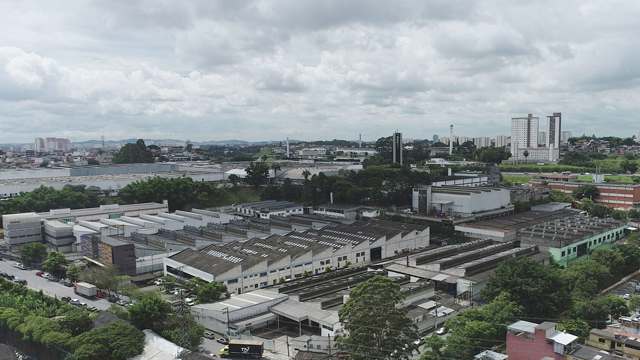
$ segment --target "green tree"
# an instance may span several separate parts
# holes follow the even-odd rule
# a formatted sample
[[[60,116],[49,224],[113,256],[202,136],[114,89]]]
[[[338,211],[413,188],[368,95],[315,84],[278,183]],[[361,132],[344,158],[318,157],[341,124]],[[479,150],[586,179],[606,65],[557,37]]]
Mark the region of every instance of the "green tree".
[[[565,193],[558,190],[551,190],[549,197],[550,201],[554,202],[558,202],[569,203],[573,202],[573,197],[572,199],[571,195]]]
[[[20,250],[20,255],[22,263],[27,266],[35,266],[41,264],[44,260],[47,254],[47,249],[45,245],[41,243],[31,243],[23,246]]]
[[[62,253],[58,252],[49,252],[46,259],[43,263],[42,267],[44,271],[48,272],[57,278],[64,278],[66,272],[67,260]]]
[[[572,319],[581,320],[587,322],[591,328],[605,328],[609,313],[609,308],[607,304],[597,299],[586,299],[584,300],[578,300],[574,302],[569,312],[568,317]]]
[[[402,301],[403,296],[398,285],[388,278],[376,276],[354,288],[347,303],[340,309],[339,316],[347,335],[339,339],[340,345],[351,354],[351,358],[355,360],[376,359],[409,359],[416,347],[413,342],[418,338],[416,326],[407,317],[406,309],[396,306]]]
[[[203,303],[209,303],[217,301],[220,299],[221,295],[226,293],[227,289],[225,285],[221,283],[217,282],[211,282],[211,283],[195,278],[190,280],[188,285],[191,291],[197,296],[198,302]]]
[[[510,299],[508,293],[502,293],[496,297],[490,302],[484,306],[470,309],[447,321],[447,326],[450,330],[450,335],[447,340],[446,354],[449,358],[464,359],[470,359],[482,349],[491,348],[503,342],[506,335],[506,326],[522,315],[522,307]]]
[[[534,317],[551,317],[565,310],[569,303],[569,295],[559,269],[545,266],[529,258],[517,258],[500,264],[486,286],[481,292],[482,297],[489,302],[505,292],[510,299],[521,305],[525,314]]]
[[[74,336],[75,336],[88,331],[92,329],[93,325],[93,322],[87,311],[78,309],[75,309],[63,315],[61,319],[58,321],[62,329],[67,332]]]
[[[564,331],[579,337],[582,343],[589,335],[591,329],[590,324],[582,320],[572,319],[567,319],[558,323],[556,328],[560,331]]]
[[[188,314],[185,316],[178,316],[174,314],[169,316],[167,323],[161,331],[160,329],[160,335],[182,347],[195,351],[196,351],[202,342],[205,329],[194,320],[192,316]]]
[[[629,301],[629,309],[634,312],[639,310],[640,308],[640,295],[632,295]]]
[[[615,320],[623,316],[629,316],[630,312],[628,307],[626,301],[619,297],[614,295],[607,295],[599,298],[599,302],[605,305],[608,310],[608,314],[612,316]]]
[[[129,324],[123,321],[116,321],[104,326],[99,327],[75,337],[72,341],[73,353],[71,360],[93,360],[98,359],[121,360],[126,360],[136,356],[142,353],[144,346],[144,334]]]
[[[245,170],[247,174],[245,180],[247,183],[256,187],[266,184],[268,177],[269,167],[266,163],[262,162],[251,162]]]
[[[240,181],[241,180],[240,177],[234,174],[232,174],[228,176],[227,180],[231,183],[233,187],[236,187]]]
[[[129,308],[129,314],[131,322],[140,329],[150,329],[156,331],[160,330],[164,328],[164,323],[172,309],[170,304],[164,300],[158,295],[158,294],[152,293],[143,297]]]
[[[74,283],[78,281],[80,277],[80,268],[73,264],[69,266],[68,265],[66,272],[66,276],[68,280]]]
[[[435,335],[430,336],[425,339],[425,344],[428,350],[421,354],[420,360],[446,360],[447,356],[445,353],[446,341],[440,337]]]
[[[593,259],[588,259],[584,258],[571,262],[564,271],[562,275],[565,280],[564,283],[567,284],[574,298],[585,299],[592,298],[598,294],[600,290],[605,288],[612,283],[613,278],[608,267],[599,263]]]
[[[152,152],[148,150],[143,139],[138,139],[135,144],[126,144],[114,155],[113,160],[114,163],[124,164],[125,163],[150,163],[154,162],[153,156]]]
[[[620,163],[620,168],[622,172],[627,173],[633,174],[637,172],[638,168],[638,166],[636,162],[626,159]]]
[[[592,200],[599,195],[599,192],[597,187],[593,185],[582,185],[580,186],[574,190],[573,195],[576,199],[580,200],[584,198],[587,198]]]

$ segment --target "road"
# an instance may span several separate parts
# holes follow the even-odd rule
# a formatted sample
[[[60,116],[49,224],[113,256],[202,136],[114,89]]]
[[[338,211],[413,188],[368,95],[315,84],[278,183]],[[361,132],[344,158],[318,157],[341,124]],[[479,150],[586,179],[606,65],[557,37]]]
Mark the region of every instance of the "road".
[[[92,306],[100,310],[105,310],[109,308],[111,304],[107,300],[103,299],[92,300],[84,298],[74,293],[74,287],[66,287],[60,283],[47,280],[36,275],[37,270],[21,270],[13,266],[16,262],[8,260],[0,260],[0,271],[13,275],[18,279],[22,279],[27,281],[27,287],[34,290],[38,291],[42,290],[46,294],[50,296],[59,298],[66,297],[77,298],[91,307]]]

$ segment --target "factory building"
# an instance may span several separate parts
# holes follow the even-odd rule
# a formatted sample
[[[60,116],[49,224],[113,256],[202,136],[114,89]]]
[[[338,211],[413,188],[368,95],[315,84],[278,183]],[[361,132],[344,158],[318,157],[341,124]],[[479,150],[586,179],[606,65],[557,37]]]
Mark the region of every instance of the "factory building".
[[[640,207],[640,184],[623,184],[601,183],[592,183],[598,190],[598,195],[593,200],[595,202],[610,208],[626,210],[634,208]],[[531,180],[530,183],[535,187],[542,187],[547,188],[565,193],[570,194],[581,186],[585,186],[585,183],[576,182],[571,178],[566,181],[548,181],[543,179],[537,180]]]
[[[624,222],[610,218],[598,218],[580,214],[547,221],[543,223],[533,225],[518,231],[518,238],[522,244],[536,245],[542,250],[546,249],[555,262],[563,266],[580,257],[587,255],[592,251],[602,246],[616,242],[623,237],[626,226]]]
[[[117,219],[124,216],[132,217],[137,216],[144,216],[148,214],[168,213],[168,202],[159,203],[145,203],[125,205],[114,204],[110,205],[102,205],[96,208],[72,209],[53,209],[48,212],[36,213],[28,213],[4,215],[2,217],[5,230],[4,237],[7,244],[11,246],[34,242],[40,242],[44,240],[55,249],[66,252],[72,250],[71,246],[74,242],[72,237],[74,231],[73,224],[84,221],[95,222],[106,221],[110,219]]]
[[[429,227],[385,221],[370,221],[344,225],[328,226],[319,230],[311,229],[300,232],[291,232],[284,235],[272,235],[264,239],[256,238],[245,241],[234,241],[223,245],[213,244],[200,250],[186,249],[164,260],[165,274],[187,279],[196,277],[209,282],[215,281],[224,283],[230,291],[238,294],[291,279],[299,278],[306,274],[317,274],[332,269],[355,265],[363,265],[367,263],[395,256],[404,252],[429,246]]]
[[[442,186],[433,186],[429,185],[413,189],[412,202],[413,211],[433,216],[466,217],[491,211],[496,211],[509,212],[513,210],[510,199],[511,193],[509,189],[502,188],[482,187]]]
[[[234,205],[234,210],[239,214],[243,216],[255,217],[259,217],[263,219],[268,219],[272,216],[287,216],[299,214],[303,214],[303,206],[301,205],[286,201],[265,200],[267,201],[263,201]]]

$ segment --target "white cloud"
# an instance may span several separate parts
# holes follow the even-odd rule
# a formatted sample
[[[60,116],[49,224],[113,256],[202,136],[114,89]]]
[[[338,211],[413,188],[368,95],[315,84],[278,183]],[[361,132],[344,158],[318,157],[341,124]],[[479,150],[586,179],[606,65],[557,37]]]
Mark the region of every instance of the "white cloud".
[[[410,137],[429,137],[434,133],[444,133],[449,123],[455,123],[461,133],[490,135],[507,133],[510,116],[531,112],[541,115],[559,110],[565,114],[565,128],[581,131],[624,134],[637,122],[640,71],[638,41],[640,5],[624,1],[582,0],[532,2],[504,0],[465,1],[293,0],[192,1],[187,3],[143,0],[104,2],[69,1],[61,4],[34,0],[0,5],[0,18],[4,31],[0,35],[0,142],[29,141],[35,136],[62,135],[79,139],[106,137],[178,137],[196,140],[232,138],[252,139],[309,138],[354,138],[359,132],[372,139],[399,128]]]

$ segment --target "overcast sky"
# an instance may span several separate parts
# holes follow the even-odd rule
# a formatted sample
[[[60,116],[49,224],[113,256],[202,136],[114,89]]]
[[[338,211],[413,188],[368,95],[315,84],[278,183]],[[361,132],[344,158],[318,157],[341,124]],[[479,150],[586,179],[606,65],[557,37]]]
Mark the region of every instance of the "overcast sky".
[[[509,134],[511,117],[531,112],[542,117],[553,112],[563,112],[563,129],[597,134],[628,135],[640,132],[640,1],[539,0],[469,1],[443,0],[270,0],[178,1],[150,0],[56,1],[0,0],[0,142],[31,142],[35,136],[65,136],[74,140],[135,138],[175,138],[196,140],[244,139],[253,140],[358,138],[375,139],[397,129],[410,138],[430,138],[434,133],[446,135],[449,122],[456,125],[456,133],[469,136]]]

